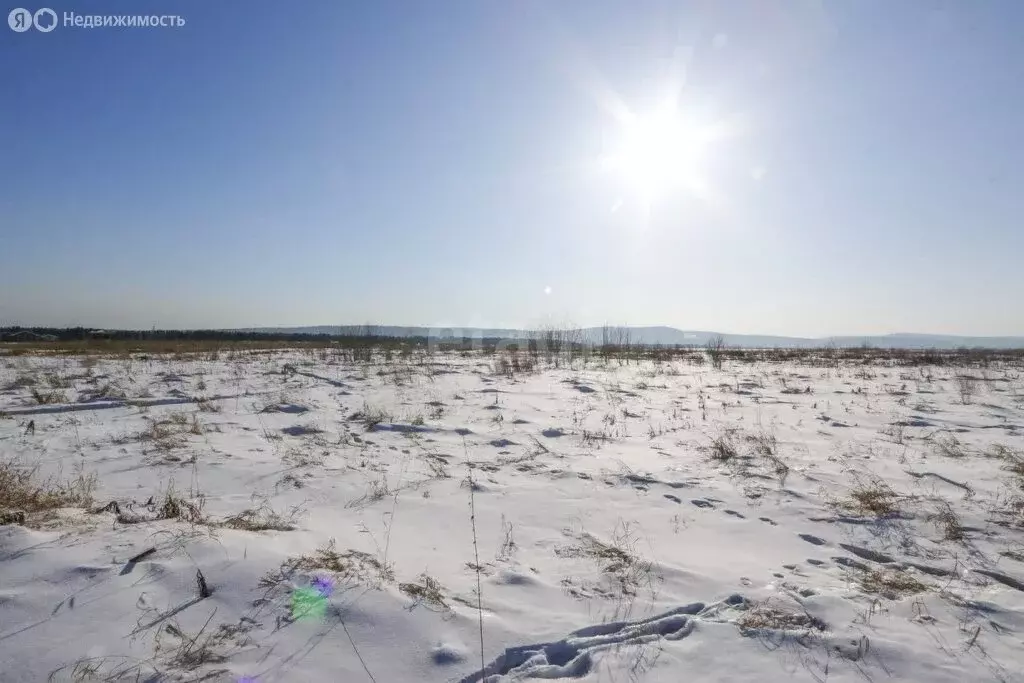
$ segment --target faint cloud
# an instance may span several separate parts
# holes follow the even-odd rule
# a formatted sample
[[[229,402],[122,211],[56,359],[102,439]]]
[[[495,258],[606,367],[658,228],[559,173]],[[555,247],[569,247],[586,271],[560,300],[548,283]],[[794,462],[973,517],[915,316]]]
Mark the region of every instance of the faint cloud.
[[[544,291],[544,292],[546,295],[550,295],[552,291],[552,288],[549,286],[545,286]]]
[[[761,181],[767,173],[767,169],[763,166],[758,165],[753,167],[750,171],[751,178],[756,181]]]
[[[727,34],[723,33],[719,33],[714,36],[712,42],[713,48],[720,49],[725,48],[728,44],[728,38]]]

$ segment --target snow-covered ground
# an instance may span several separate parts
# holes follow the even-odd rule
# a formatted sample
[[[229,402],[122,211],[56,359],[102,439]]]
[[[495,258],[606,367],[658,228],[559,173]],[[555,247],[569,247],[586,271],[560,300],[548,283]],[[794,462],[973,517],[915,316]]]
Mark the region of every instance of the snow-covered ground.
[[[510,681],[534,678],[591,681],[919,681],[926,682],[1024,681],[1024,377],[1017,367],[958,368],[726,363],[723,369],[683,361],[627,363],[592,358],[505,372],[496,356],[436,353],[352,363],[330,352],[289,352],[119,358],[0,356],[0,459],[38,467],[37,481],[63,482],[67,501],[95,482],[89,507],[41,510],[0,528],[0,681],[293,681]],[[331,586],[318,609],[299,610],[314,583]]]

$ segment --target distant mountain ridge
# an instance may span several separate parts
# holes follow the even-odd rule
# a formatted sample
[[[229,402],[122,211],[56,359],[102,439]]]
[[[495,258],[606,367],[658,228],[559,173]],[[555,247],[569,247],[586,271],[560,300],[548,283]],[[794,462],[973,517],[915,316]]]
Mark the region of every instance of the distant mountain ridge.
[[[839,347],[856,347],[866,345],[882,348],[920,348],[953,349],[962,347],[975,348],[1008,349],[1024,348],[1024,337],[1006,336],[994,337],[899,333],[862,336],[840,336],[816,338],[763,335],[729,334],[706,331],[685,330],[664,326],[624,327],[613,328],[628,330],[631,343],[702,346],[715,337],[721,336],[727,346],[755,348],[811,348],[832,345]],[[391,337],[476,338],[522,339],[530,337],[530,330],[506,328],[394,326],[382,325],[349,325],[343,326],[269,327],[235,330],[253,332],[320,335],[364,334],[369,328],[374,335]],[[604,327],[582,327],[583,338],[590,343],[602,343]]]

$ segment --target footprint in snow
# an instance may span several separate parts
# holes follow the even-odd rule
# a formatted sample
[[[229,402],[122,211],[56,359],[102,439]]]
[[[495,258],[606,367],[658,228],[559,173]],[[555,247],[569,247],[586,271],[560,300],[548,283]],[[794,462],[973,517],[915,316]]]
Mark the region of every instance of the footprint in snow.
[[[431,658],[435,664],[442,665],[447,665],[459,663],[465,660],[465,648],[458,645],[447,643],[441,643],[431,649]]]
[[[777,526],[777,522],[769,518],[765,517],[760,517],[759,520],[766,523],[770,524],[772,526]]]
[[[855,569],[862,571],[869,571],[869,566],[861,562],[846,557],[838,556],[831,559],[837,564],[844,567]]]
[[[803,540],[814,545],[819,546],[825,545],[828,542],[816,536],[809,534],[803,533],[798,536]]]
[[[483,680],[496,682],[538,678],[543,679],[585,678],[596,668],[595,656],[611,648],[617,650],[624,647],[644,648],[654,640],[682,640],[694,630],[696,616],[706,607],[703,603],[693,603],[648,619],[630,622],[613,622],[591,626],[575,631],[559,641],[508,648],[482,670],[478,670],[461,679],[460,683],[478,683]]]
[[[724,511],[724,512],[729,515],[742,519],[746,519],[745,515],[743,515],[743,514],[733,510],[728,509]]]
[[[714,508],[713,504],[706,500],[700,499],[694,499],[690,501],[694,505],[701,508]]]
[[[682,502],[680,498],[671,494],[663,494],[665,498],[666,498],[678,504]]]

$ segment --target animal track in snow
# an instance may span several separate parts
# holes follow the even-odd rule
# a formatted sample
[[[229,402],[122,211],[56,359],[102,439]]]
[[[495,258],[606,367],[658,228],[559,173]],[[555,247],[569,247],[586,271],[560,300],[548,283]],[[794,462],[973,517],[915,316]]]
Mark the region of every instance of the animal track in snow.
[[[844,543],[838,545],[845,550],[861,558],[875,562],[884,564],[896,561],[891,557],[882,553],[858,546]]]
[[[477,671],[461,679],[460,683],[477,683],[483,680],[496,682],[534,678],[545,679],[581,678],[589,674],[594,666],[594,654],[604,650],[626,646],[642,646],[660,639],[679,640],[689,635],[694,629],[694,616],[706,610],[704,603],[693,603],[648,619],[631,622],[614,622],[587,627],[570,633],[568,637],[559,641],[508,648],[482,671]]]
[[[811,534],[802,533],[798,536],[803,540],[814,545],[819,546],[825,545],[827,542],[820,538]]]

